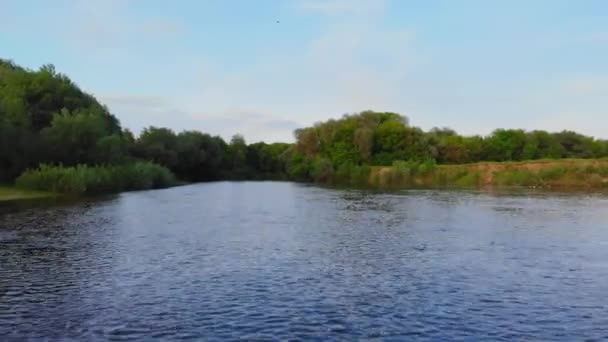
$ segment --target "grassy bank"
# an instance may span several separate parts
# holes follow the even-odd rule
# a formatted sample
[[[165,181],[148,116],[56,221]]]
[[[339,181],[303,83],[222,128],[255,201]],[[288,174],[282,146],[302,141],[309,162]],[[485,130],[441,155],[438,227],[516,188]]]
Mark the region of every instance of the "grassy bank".
[[[65,194],[74,196],[110,193],[115,193],[123,191],[152,189],[169,187],[177,184],[175,177],[167,168],[148,162],[136,162],[122,165],[108,166],[93,166],[81,165],[73,167],[67,167],[43,165],[36,169],[26,171],[16,181],[16,188],[24,190],[46,191],[54,193]]]
[[[38,199],[49,198],[57,196],[57,195],[49,192],[35,191],[19,189],[12,187],[0,186],[0,202],[5,201],[25,200],[32,199]]]
[[[562,160],[548,160],[513,162],[485,162],[472,164],[452,165],[439,165],[398,162],[391,167],[371,167],[368,179],[368,186],[384,188],[433,187],[460,187],[464,188],[485,187],[531,187],[535,188],[558,189],[578,188],[583,189],[608,189],[608,159],[566,159]]]

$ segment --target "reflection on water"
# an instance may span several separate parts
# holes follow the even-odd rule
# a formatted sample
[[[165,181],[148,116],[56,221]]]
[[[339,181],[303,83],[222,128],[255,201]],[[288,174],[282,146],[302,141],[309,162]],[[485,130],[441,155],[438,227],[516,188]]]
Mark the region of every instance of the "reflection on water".
[[[496,194],[456,191],[405,191],[397,193],[333,190],[282,182],[217,182],[156,191],[130,193],[84,202],[4,209],[0,215],[0,335],[10,339],[160,339],[301,339],[328,338],[349,340],[361,338],[412,339],[561,340],[608,339],[608,262],[608,200],[601,195],[567,194]]]

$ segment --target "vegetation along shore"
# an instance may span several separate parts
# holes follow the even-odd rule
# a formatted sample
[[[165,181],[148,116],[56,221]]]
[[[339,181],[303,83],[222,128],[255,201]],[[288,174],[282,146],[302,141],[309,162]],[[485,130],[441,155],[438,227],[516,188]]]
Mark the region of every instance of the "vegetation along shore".
[[[47,192],[37,191],[18,189],[14,187],[6,186],[0,186],[0,202],[7,201],[23,200],[36,199],[40,199],[54,197],[55,194]]]
[[[198,131],[174,132],[167,128],[149,127],[137,136],[121,126],[119,120],[91,95],[84,92],[66,76],[49,64],[35,71],[23,68],[10,61],[0,59],[0,182],[18,187],[0,189],[0,199],[56,193],[75,195],[104,193],[167,187],[183,182],[222,180],[289,180],[341,185],[395,188],[418,187],[444,187],[521,186],[551,188],[579,188],[600,189],[608,187],[608,142],[571,131],[556,132],[498,129],[488,136],[463,136],[448,128],[436,128],[426,131],[411,125],[406,117],[396,113],[366,111],[319,123],[295,131],[295,143],[247,143],[238,133],[230,141]],[[45,191],[45,193],[22,192],[26,190]]]

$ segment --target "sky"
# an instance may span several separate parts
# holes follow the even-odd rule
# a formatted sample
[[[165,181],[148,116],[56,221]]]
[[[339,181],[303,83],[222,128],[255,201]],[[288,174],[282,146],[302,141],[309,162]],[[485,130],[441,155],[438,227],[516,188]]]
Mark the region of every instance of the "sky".
[[[489,134],[496,128],[544,129],[552,131],[573,130],[600,138],[608,138],[608,0],[458,0],[178,0],[0,0],[0,56],[32,69],[50,63],[109,107],[125,127],[137,132],[150,125],[182,130],[198,130],[227,137],[240,132],[248,142],[293,141],[293,130],[348,113],[370,110],[398,112],[409,117],[411,124],[424,128],[449,127],[463,134]]]

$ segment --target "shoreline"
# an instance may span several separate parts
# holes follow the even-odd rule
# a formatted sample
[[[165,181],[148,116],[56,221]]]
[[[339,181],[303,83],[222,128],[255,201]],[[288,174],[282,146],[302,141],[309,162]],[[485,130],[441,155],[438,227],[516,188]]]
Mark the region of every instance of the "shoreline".
[[[390,188],[414,188],[419,187],[442,188],[448,187],[469,188],[520,188],[549,190],[603,190],[608,189],[608,159],[573,159],[541,160],[506,162],[482,162],[470,164],[438,165],[431,171],[419,172],[414,168],[399,169],[394,167],[372,167],[367,181],[371,187]]]
[[[39,191],[24,190],[8,185],[10,186],[4,185],[6,186],[0,186],[0,202],[4,202],[26,200],[45,199],[58,197],[60,195],[54,193]]]

